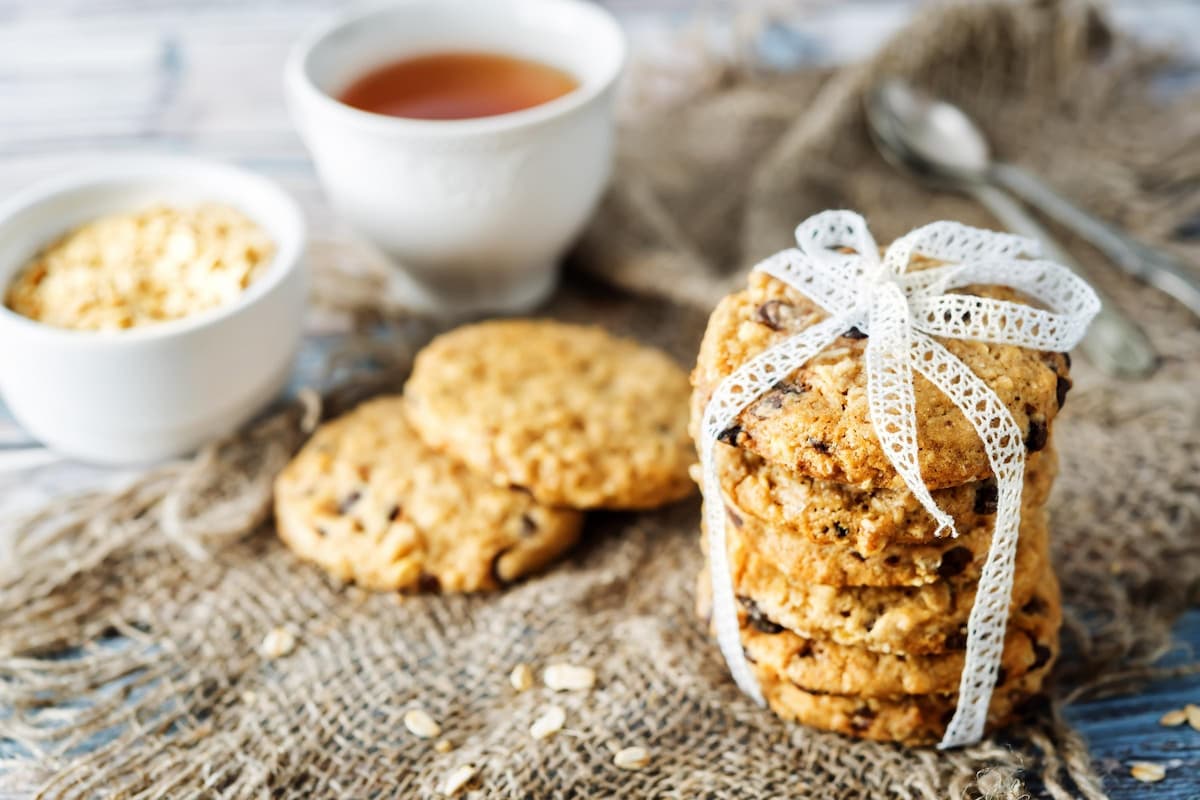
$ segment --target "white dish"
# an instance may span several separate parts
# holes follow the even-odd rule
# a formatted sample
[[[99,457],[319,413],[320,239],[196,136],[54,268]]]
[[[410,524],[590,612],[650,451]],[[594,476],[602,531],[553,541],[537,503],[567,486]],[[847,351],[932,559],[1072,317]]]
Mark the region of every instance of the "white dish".
[[[116,332],[77,331],[53,327],[25,318],[0,305],[0,391],[17,420],[40,441],[65,454],[91,462],[121,464],[147,462],[186,454],[212,438],[234,431],[279,394],[287,380],[302,332],[307,283],[303,259],[305,228],[301,212],[290,196],[265,178],[225,165],[184,158],[121,159],[34,186],[0,205],[0,295],[35,254],[62,234],[101,215],[138,209],[154,203],[191,204],[210,200],[240,209],[266,231],[277,245],[270,267],[231,304],[182,319]]]
[[[431,312],[525,311],[540,302],[553,289],[559,260],[593,212],[610,175],[613,156],[613,95],[625,58],[625,37],[609,12],[585,0],[395,0],[387,5],[344,15],[298,41],[286,66],[285,86],[293,118],[310,151],[331,205],[348,223],[395,262],[398,298],[413,308]],[[579,80],[578,88],[552,101],[513,113],[459,120],[428,120],[391,117],[359,110],[334,99],[356,78],[378,66],[407,56],[462,50],[495,52],[533,60],[563,69]]]

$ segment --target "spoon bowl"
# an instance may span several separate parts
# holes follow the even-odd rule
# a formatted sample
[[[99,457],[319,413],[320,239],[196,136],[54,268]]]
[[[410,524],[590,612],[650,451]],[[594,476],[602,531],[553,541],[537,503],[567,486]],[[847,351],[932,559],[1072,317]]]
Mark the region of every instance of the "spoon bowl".
[[[955,106],[932,97],[901,81],[886,80],[868,93],[866,108],[870,129],[885,155],[902,161],[901,166],[928,178],[956,182],[985,180],[992,161],[989,146],[983,134],[968,116]]]

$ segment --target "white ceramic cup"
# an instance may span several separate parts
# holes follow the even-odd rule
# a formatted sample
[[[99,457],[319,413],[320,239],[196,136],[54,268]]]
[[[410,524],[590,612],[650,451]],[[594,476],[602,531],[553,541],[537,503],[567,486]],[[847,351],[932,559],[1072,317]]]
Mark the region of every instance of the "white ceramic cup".
[[[302,332],[307,279],[302,259],[306,233],[300,209],[286,193],[264,178],[226,165],[184,158],[120,159],[32,187],[0,205],[0,293],[39,250],[70,230],[103,215],[141,209],[155,203],[183,205],[214,201],[235,207],[259,224],[277,244],[269,269],[230,304],[180,319],[114,332],[63,329],[35,322],[0,305],[0,391],[15,417],[33,436],[62,453],[95,463],[131,464],[183,455],[211,439],[234,430],[279,394],[289,377]]]
[[[385,253],[400,270],[396,282],[400,301],[419,310],[435,312],[515,312],[530,309],[554,289],[558,261],[592,214],[611,172],[613,144],[613,94],[625,57],[625,40],[611,14],[586,0],[398,0],[387,5],[342,17],[316,30],[295,45],[286,67],[285,84],[293,119],[309,149],[332,206],[350,226]],[[356,110],[335,99],[352,81],[380,65],[406,57],[445,51],[487,51],[529,59],[563,69],[579,81],[578,88],[555,100],[518,112],[463,120],[424,120],[393,117]]]

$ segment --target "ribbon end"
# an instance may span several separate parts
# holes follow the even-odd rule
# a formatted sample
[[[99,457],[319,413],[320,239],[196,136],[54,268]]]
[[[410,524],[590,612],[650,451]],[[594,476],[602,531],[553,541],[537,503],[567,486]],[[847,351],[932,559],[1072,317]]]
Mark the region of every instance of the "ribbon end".
[[[944,513],[939,511],[935,516],[935,520],[937,524],[934,534],[936,538],[957,538],[959,533],[954,523],[953,519]]]

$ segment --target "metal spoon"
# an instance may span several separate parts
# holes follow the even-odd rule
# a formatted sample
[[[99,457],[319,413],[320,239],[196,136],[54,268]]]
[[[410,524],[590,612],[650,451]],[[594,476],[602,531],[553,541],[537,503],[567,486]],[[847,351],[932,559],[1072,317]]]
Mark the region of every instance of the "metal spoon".
[[[1104,244],[1128,239],[1046,188],[1028,190],[1041,182],[1014,167],[993,162],[984,135],[960,109],[920,93],[901,81],[883,82],[868,93],[865,104],[872,137],[890,162],[932,183],[970,193],[986,207],[1011,231],[1042,240],[1047,257],[1082,274],[1086,273],[1038,222],[998,184],[1018,193],[1057,219],[1101,246],[1091,235],[1099,225],[1113,234]],[[1110,374],[1131,378],[1148,376],[1158,361],[1147,336],[1106,296],[1101,294],[1102,307],[1080,347],[1095,366]],[[1200,310],[1200,285],[1177,265],[1171,281],[1160,279],[1151,282],[1161,288],[1187,283],[1195,293],[1196,308]],[[1152,268],[1145,265],[1136,274],[1149,280]],[[1050,194],[1056,198],[1053,209],[1043,205]],[[1084,216],[1092,221],[1086,226],[1076,225]],[[1063,207],[1074,209],[1064,214]],[[1131,271],[1124,261],[1118,263]]]

